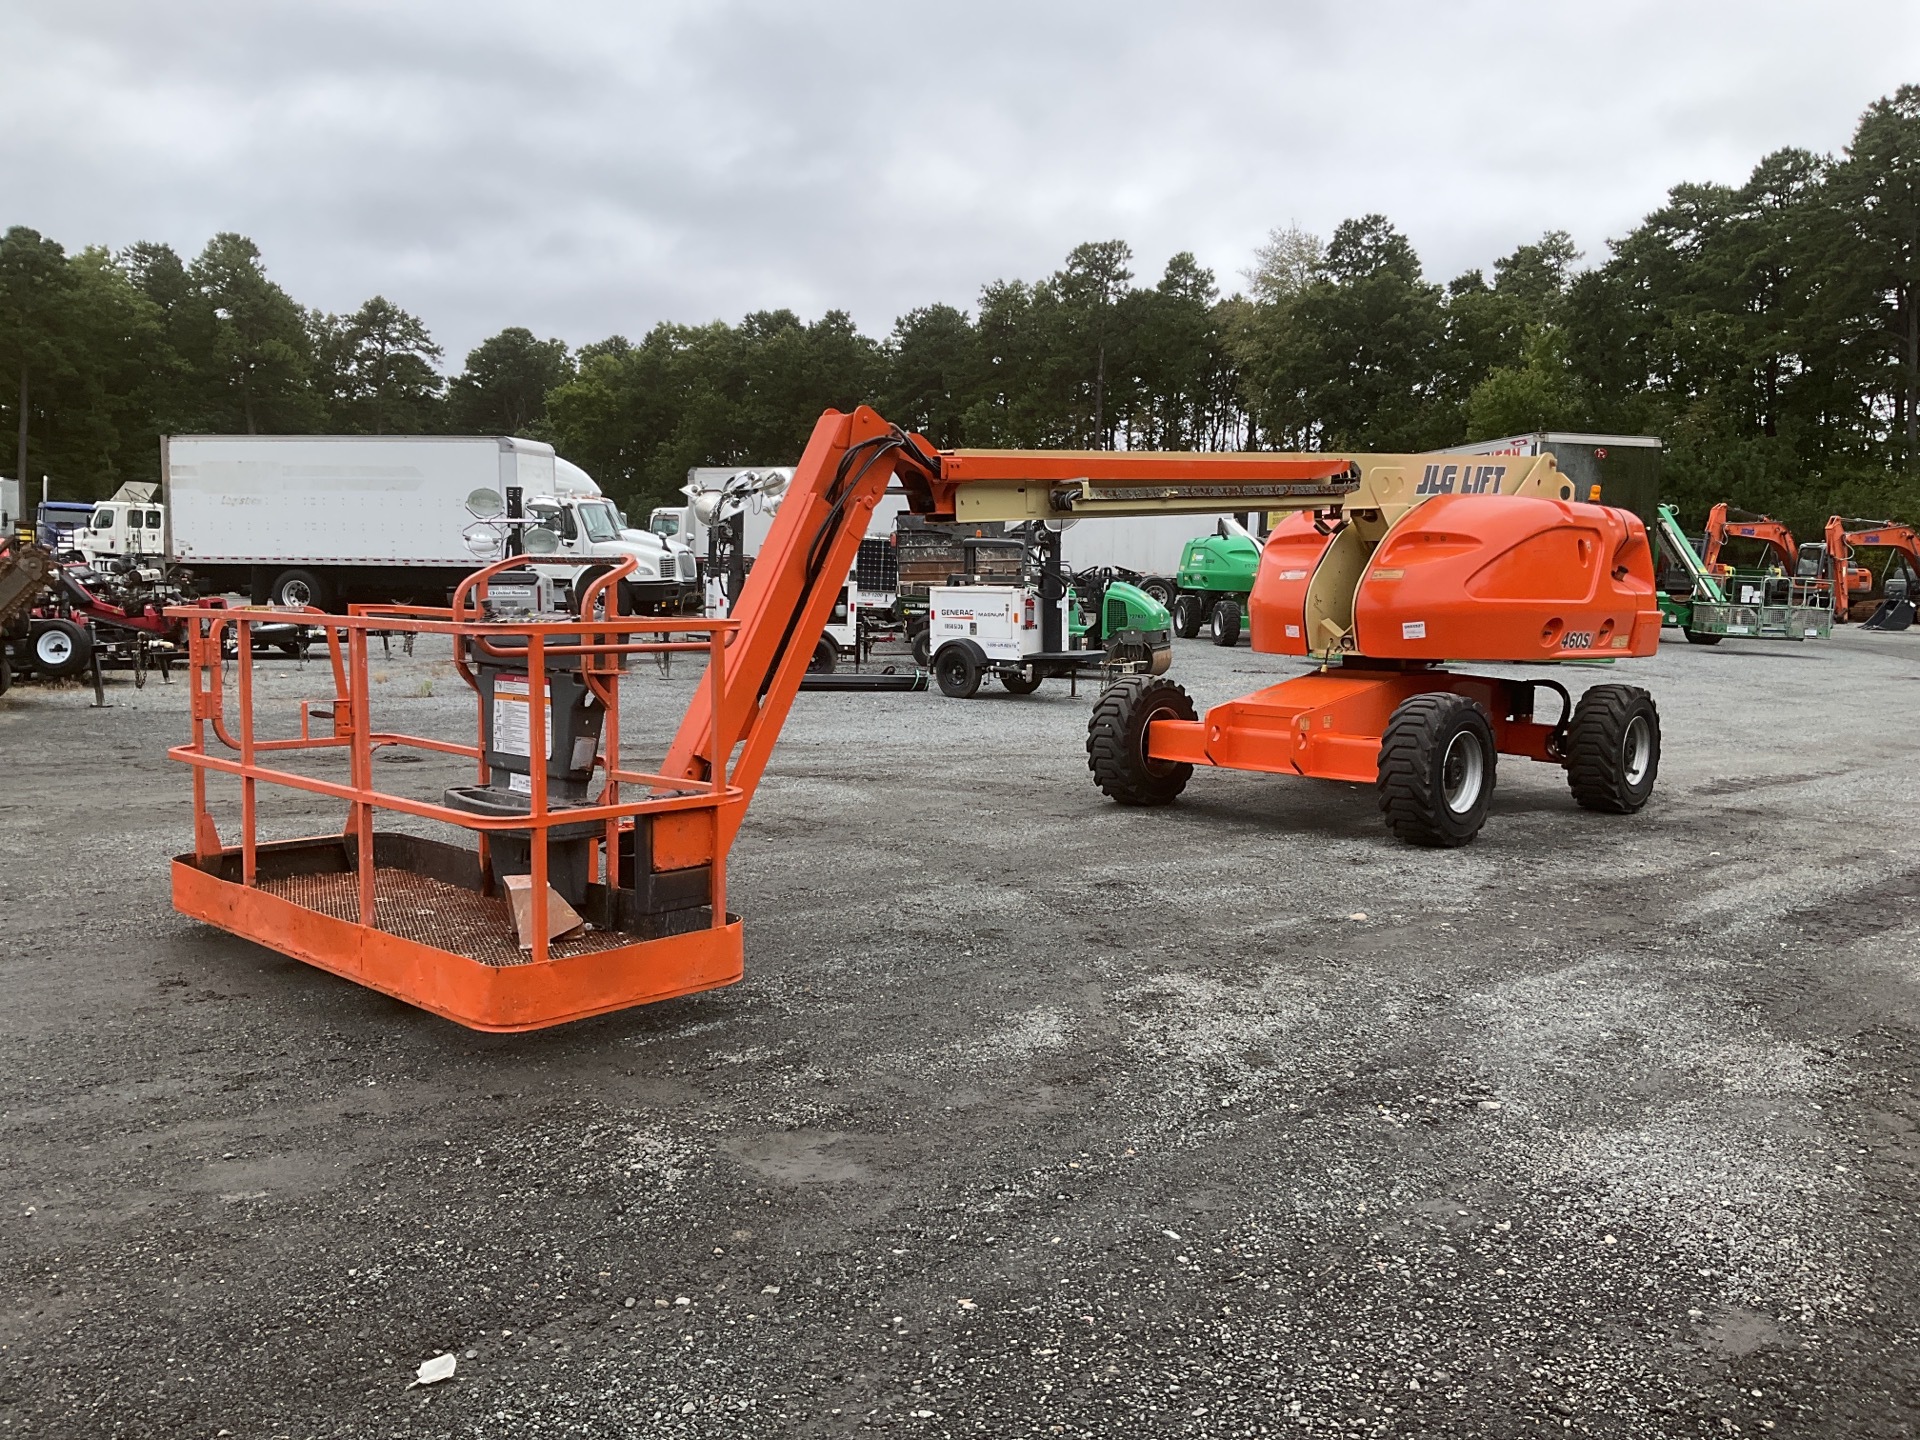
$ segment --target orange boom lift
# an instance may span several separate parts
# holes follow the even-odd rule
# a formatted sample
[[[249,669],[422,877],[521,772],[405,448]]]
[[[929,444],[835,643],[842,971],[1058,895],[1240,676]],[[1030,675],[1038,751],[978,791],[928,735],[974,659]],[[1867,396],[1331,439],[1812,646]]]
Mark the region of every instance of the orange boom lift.
[[[267,609],[179,609],[191,627],[192,741],[170,752],[193,768],[195,850],[173,862],[176,909],[479,1030],[526,1030],[731,983],[742,975],[741,921],[726,910],[726,858],[876,503],[897,478],[915,510],[936,519],[1022,521],[1246,509],[1295,512],[1267,544],[1252,599],[1255,649],[1320,659],[1318,668],[1197,717],[1183,690],[1159,677],[1133,676],[1102,696],[1089,724],[1089,764],[1101,789],[1124,804],[1166,803],[1201,764],[1376,783],[1390,829],[1420,844],[1461,845],[1481,827],[1499,753],[1563,765],[1581,805],[1627,813],[1645,804],[1657,773],[1660,729],[1651,698],[1631,686],[1595,685],[1575,707],[1559,684],[1456,674],[1442,660],[1550,661],[1652,654],[1660,631],[1650,547],[1642,523],[1624,511],[1577,503],[1549,455],[1465,465],[1416,456],[937,451],[865,408],[821,417],[730,621],[647,620],[617,614],[617,570],[586,589],[577,616],[553,617],[503,603],[504,588],[539,557],[506,559],[469,578],[448,607],[362,606],[326,621],[335,692],[322,734],[303,704],[296,733],[266,734],[255,724],[249,628],[311,616]],[[478,703],[478,743],[409,736],[375,726],[367,646],[372,632],[446,634]],[[629,656],[676,651],[704,654],[707,669],[660,767],[637,770],[620,753],[620,672]],[[473,760],[478,784],[449,788],[438,802],[393,794],[374,783],[374,754],[396,746]],[[257,836],[259,786],[283,786],[345,803],[343,831],[300,841],[261,841]],[[222,839],[209,804],[210,777],[238,780],[238,844]],[[383,811],[471,831],[470,847],[378,826]],[[222,641],[238,638],[237,712],[230,724],[222,688]],[[1561,697],[1557,720],[1534,718],[1539,688]],[[300,770],[270,764],[289,752],[316,752]]]

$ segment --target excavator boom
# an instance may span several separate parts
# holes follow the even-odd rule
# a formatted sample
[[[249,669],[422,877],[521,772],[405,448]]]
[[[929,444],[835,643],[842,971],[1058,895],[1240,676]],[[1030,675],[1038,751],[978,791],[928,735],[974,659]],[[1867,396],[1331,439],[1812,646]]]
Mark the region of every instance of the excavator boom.
[[[1701,558],[1708,571],[1716,571],[1722,563],[1722,552],[1730,540],[1749,540],[1763,546],[1771,564],[1778,566],[1784,574],[1793,575],[1797,566],[1800,548],[1786,524],[1767,516],[1732,511],[1725,502],[1719,502],[1709,511],[1705,547]]]

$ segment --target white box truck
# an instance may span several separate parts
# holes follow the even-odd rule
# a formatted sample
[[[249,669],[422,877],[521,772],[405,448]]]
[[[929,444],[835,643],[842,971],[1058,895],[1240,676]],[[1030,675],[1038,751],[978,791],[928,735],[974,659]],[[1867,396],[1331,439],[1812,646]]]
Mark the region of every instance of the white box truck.
[[[353,600],[443,603],[462,577],[500,556],[498,532],[478,527],[466,503],[475,490],[491,490],[507,501],[516,491],[526,514],[554,533],[556,558],[580,562],[564,576],[573,585],[629,556],[637,563],[625,593],[625,607],[637,613],[684,613],[699,608],[695,558],[687,547],[650,532],[631,529],[589,476],[540,442],[511,437],[173,436],[161,440],[166,557],[193,572],[202,589],[227,588],[250,595],[254,602],[336,609]],[[75,548],[111,553],[122,506],[103,501]]]

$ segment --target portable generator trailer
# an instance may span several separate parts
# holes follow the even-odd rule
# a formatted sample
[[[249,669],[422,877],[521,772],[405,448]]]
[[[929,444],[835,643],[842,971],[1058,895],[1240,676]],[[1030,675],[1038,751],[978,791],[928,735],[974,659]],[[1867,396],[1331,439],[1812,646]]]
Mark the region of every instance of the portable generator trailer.
[[[1062,526],[1028,521],[1008,537],[965,537],[959,542],[966,557],[966,570],[928,589],[925,634],[915,636],[915,657],[923,657],[942,693],[951,698],[973,698],[985,678],[994,677],[1011,695],[1030,695],[1049,679],[1165,672],[1172,660],[1167,610],[1142,589],[1107,570],[1069,572],[1062,562]],[[1007,549],[1020,555],[1019,575],[1002,580],[981,577],[977,554],[984,549]]]
[[[1660,625],[1645,527],[1621,511],[1576,503],[1550,461],[1501,469],[1475,494],[1417,495],[1418,456],[937,451],[866,409],[822,415],[732,620],[631,619],[618,613],[617,570],[587,586],[576,619],[490,607],[487,582],[508,560],[463,583],[449,607],[365,606],[327,623],[334,691],[324,734],[304,706],[296,733],[255,725],[249,626],[302,618],[299,612],[189,607],[192,740],[169,752],[193,771],[194,848],[172,863],[174,905],[185,913],[477,1029],[525,1030],[735,982],[742,973],[741,921],[726,910],[726,859],[878,497],[897,474],[918,512],[965,523],[1244,509],[1299,511],[1269,539],[1251,602],[1255,649],[1321,659],[1318,669],[1197,716],[1185,693],[1162,676],[1132,676],[1107,692],[1090,721],[1087,752],[1096,783],[1123,804],[1170,802],[1200,765],[1373,782],[1392,831],[1425,844],[1463,844],[1481,827],[1499,753],[1562,765],[1579,803],[1628,813],[1645,805],[1659,768],[1659,724],[1651,698],[1632,686],[1596,685],[1552,724],[1534,719],[1534,691],[1559,685],[1449,672],[1447,657],[1546,662],[1652,654]],[[385,731],[373,715],[367,637],[378,629],[448,634],[477,699],[482,733],[471,743]],[[668,648],[704,652],[709,664],[660,766],[639,771],[622,755],[620,656]],[[397,745],[469,758],[477,782],[428,801],[376,785],[374,751]],[[258,839],[260,787],[287,787],[344,804],[344,830],[302,841]],[[472,849],[375,826],[384,811],[476,833]],[[208,801],[211,780],[238,781],[238,843],[222,838]],[[342,751],[347,779],[276,767],[280,751]],[[237,701],[230,724],[219,650],[226,630],[238,632]]]

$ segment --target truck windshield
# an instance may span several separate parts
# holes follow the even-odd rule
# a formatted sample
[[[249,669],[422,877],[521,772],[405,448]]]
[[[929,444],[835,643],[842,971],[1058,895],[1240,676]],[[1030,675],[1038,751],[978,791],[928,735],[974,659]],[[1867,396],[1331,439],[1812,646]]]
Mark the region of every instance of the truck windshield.
[[[111,530],[114,526],[114,512],[109,508],[103,508],[94,512],[89,521],[89,528],[98,531]]]
[[[680,518],[678,514],[669,511],[653,513],[650,522],[650,528],[654,533],[667,537],[677,536],[680,528]]]
[[[610,506],[603,502],[578,504],[580,520],[586,535],[591,541],[610,541],[618,538],[619,526]]]

